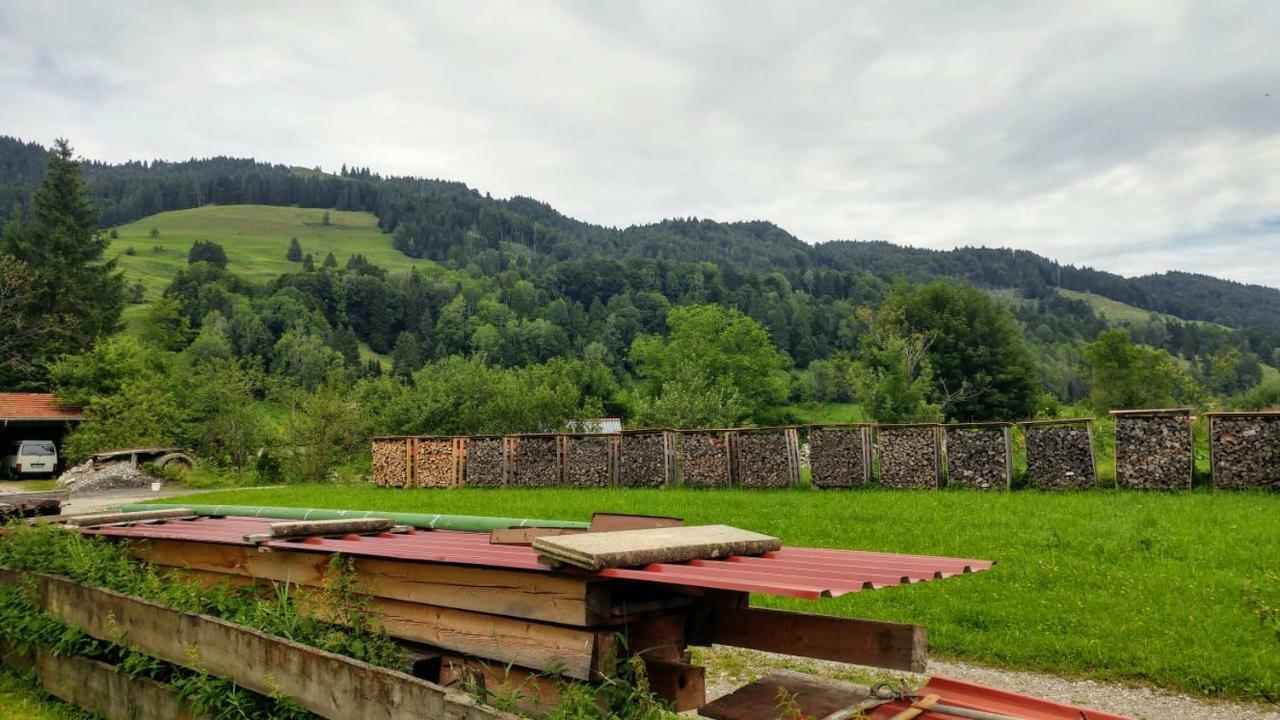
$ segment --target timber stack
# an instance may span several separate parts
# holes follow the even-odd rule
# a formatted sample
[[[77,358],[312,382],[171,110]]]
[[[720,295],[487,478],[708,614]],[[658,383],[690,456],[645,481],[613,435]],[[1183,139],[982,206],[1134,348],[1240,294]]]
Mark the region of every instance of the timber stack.
[[[460,438],[448,437],[417,437],[414,457],[413,482],[414,487],[445,488],[457,486],[461,479],[462,447],[464,441]]]
[[[735,465],[738,471],[738,484],[745,488],[786,488],[798,485],[800,464],[798,434],[794,427],[778,428],[743,429],[736,432],[733,448],[736,454]]]
[[[947,460],[947,480],[948,486],[987,490],[1010,490],[1012,475],[1012,443],[1009,423],[972,423],[949,425],[945,427],[945,453]]]
[[[675,472],[674,434],[664,430],[635,430],[622,432],[619,439],[617,480],[620,487],[664,487],[673,483]]]
[[[560,443],[557,434],[530,434],[528,435],[509,436],[505,439],[509,447],[509,457],[514,457],[514,473],[510,484],[521,487],[556,487],[562,484]]]
[[[607,487],[612,485],[615,474],[614,460],[617,453],[618,440],[616,435],[571,435],[563,436],[564,478],[567,485],[571,487]]]
[[[876,433],[880,464],[880,484],[886,487],[898,489],[936,489],[939,483],[941,450],[938,424],[902,424],[898,425],[880,425],[876,427]]]
[[[372,437],[372,477],[375,485],[387,487],[409,487],[412,464],[411,437]]]
[[[1186,490],[1192,488],[1194,472],[1192,412],[1190,408],[1111,410],[1115,423],[1115,467],[1117,488],[1152,490]]]
[[[1092,420],[1088,418],[1033,421],[1020,423],[1026,443],[1027,470],[1026,475],[1029,486],[1041,489],[1087,489],[1096,486],[1096,467],[1092,436]]]
[[[1209,413],[1210,460],[1214,486],[1223,489],[1265,489],[1280,490],[1280,412],[1228,412]]]
[[[733,478],[732,463],[732,430],[690,430],[678,432],[679,441],[677,451],[682,484],[688,487],[710,488],[715,487],[731,487]]]
[[[505,438],[501,436],[479,436],[467,438],[466,447],[464,482],[467,487],[497,487],[505,485],[508,476],[507,445]]]
[[[451,531],[399,524],[425,516],[372,517],[363,511],[335,511],[342,518],[284,522],[271,516],[298,517],[297,508],[234,508],[254,515],[209,516],[210,508],[151,507],[146,511],[68,518],[68,527],[122,544],[136,559],[209,579],[273,586],[283,583],[321,588],[336,554],[347,558],[367,608],[391,637],[402,641],[416,659],[411,677],[212,618],[187,613],[47,575],[24,576],[0,568],[0,586],[29,585],[36,606],[92,637],[113,641],[126,632],[133,650],[233,681],[256,692],[283,696],[321,717],[336,719],[438,717],[507,720],[513,716],[482,704],[487,697],[514,698],[523,713],[550,709],[566,689],[591,691],[613,681],[623,661],[643,662],[651,691],[677,711],[696,709],[705,717],[770,720],[777,715],[775,675],[706,704],[705,669],[693,663],[689,648],[716,644],[908,672],[926,670],[926,631],[920,626],[754,608],[747,602],[751,592],[812,599],[987,570],[990,561],[785,547],[776,538],[728,526],[684,526],[678,519],[598,514],[590,522],[537,528],[537,521],[450,516]],[[793,673],[782,683],[800,683],[806,692],[795,694],[806,716],[821,717],[868,699],[866,689]],[[934,677],[927,689],[975,710],[1007,709],[1007,695]],[[1023,699],[1029,715],[1048,720],[1077,720],[1081,708]],[[93,705],[137,710],[127,688],[94,695]],[[907,709],[911,698],[879,698],[890,718]],[[342,622],[317,605],[301,605],[329,622]],[[1123,720],[1116,716],[1088,711],[1095,720]],[[90,696],[63,688],[77,703]],[[452,688],[467,687],[479,700],[462,695]]]
[[[807,445],[813,486],[821,488],[845,488],[865,485],[870,480],[869,427],[861,425],[816,425],[809,428]]]

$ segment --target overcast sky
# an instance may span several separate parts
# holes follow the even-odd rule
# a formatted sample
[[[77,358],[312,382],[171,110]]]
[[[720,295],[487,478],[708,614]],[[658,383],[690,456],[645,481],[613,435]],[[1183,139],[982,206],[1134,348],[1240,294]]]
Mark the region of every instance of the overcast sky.
[[[157,3],[0,0],[0,133],[44,142],[65,134],[84,156],[107,160],[233,155],[306,166],[367,165],[380,172],[456,179],[499,196],[530,195],[580,219],[621,227],[673,216],[772,220],[804,240],[877,239],[925,247],[1011,246],[1131,275],[1179,268],[1280,287],[1280,2],[882,2],[529,2]]]

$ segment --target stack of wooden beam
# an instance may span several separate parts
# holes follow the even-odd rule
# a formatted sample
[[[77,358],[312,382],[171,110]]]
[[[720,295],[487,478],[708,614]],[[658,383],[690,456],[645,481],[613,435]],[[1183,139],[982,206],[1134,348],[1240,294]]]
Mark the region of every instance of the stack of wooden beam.
[[[173,510],[174,516],[121,521],[121,516],[91,518],[87,532],[118,538],[141,560],[218,580],[323,586],[334,552],[348,556],[372,610],[390,635],[426,651],[421,677],[446,685],[463,680],[500,693],[523,687],[528,708],[555,701],[556,685],[545,680],[546,673],[557,673],[572,682],[601,683],[615,674],[618,661],[637,654],[644,660],[654,691],[683,711],[705,703],[704,669],[690,663],[690,646],[720,644],[917,672],[925,669],[925,632],[922,627],[749,608],[749,592],[776,592],[789,582],[801,584],[781,591],[814,597],[829,593],[822,584],[849,569],[842,551],[814,550],[801,560],[786,561],[776,539],[722,526],[680,528],[669,518],[653,519],[651,530],[585,533],[574,535],[529,535],[534,548],[493,545],[488,534],[404,529],[384,520],[285,522],[259,518],[193,518],[188,511]],[[952,560],[944,573],[917,557],[887,556],[867,566],[868,576],[839,591],[938,577],[990,565]],[[537,560],[537,553],[578,566],[556,570]],[[807,584],[789,575],[798,567],[819,570]],[[610,516],[608,527],[635,527]],[[466,564],[451,555],[451,548],[462,548]]]

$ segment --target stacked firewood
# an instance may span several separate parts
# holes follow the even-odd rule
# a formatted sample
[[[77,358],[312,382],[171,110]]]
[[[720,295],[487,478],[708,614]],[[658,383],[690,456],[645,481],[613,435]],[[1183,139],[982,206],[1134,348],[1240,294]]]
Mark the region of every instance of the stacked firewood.
[[[1193,462],[1193,447],[1191,431],[1191,418],[1189,412],[1155,414],[1116,414],[1115,457],[1117,486],[1123,488],[1169,490],[1190,488],[1192,484]]]
[[[413,484],[418,487],[452,487],[455,483],[455,440],[451,438],[425,438],[417,438],[417,451],[414,458],[415,462]]]
[[[621,434],[617,473],[619,487],[662,487],[668,483],[669,466],[667,453],[668,443],[667,432],[656,430],[651,432],[630,432]]]
[[[501,437],[472,437],[467,440],[465,471],[465,485],[472,487],[496,487],[504,484],[505,470],[505,440]]]
[[[1091,434],[1087,425],[1025,425],[1024,429],[1027,460],[1027,481],[1031,486],[1043,489],[1084,489],[1093,487],[1096,483],[1096,475]]]
[[[409,467],[408,438],[375,438],[372,442],[372,465],[373,473],[372,480],[375,485],[390,487],[405,487],[409,482]]]
[[[729,487],[732,482],[730,442],[729,433],[724,431],[682,432],[679,450],[683,485],[690,487]]]
[[[559,443],[556,435],[526,435],[511,438],[515,448],[515,472],[512,483],[517,486],[532,487],[552,487],[561,485]]]
[[[612,451],[613,439],[607,436],[586,435],[586,436],[565,436],[565,466],[564,471],[566,484],[575,487],[606,487],[611,484],[612,468]]]
[[[865,442],[866,429],[862,427],[815,427],[810,428],[808,447],[813,486],[824,488],[851,487],[865,484],[869,475],[866,461]]]
[[[799,453],[794,429],[783,428],[757,431],[740,431],[735,438],[739,484],[743,487],[764,488],[779,488],[792,487],[798,483]]]
[[[1280,491],[1280,413],[1253,414],[1227,414],[1210,417],[1210,438],[1214,483],[1216,487],[1230,489],[1266,488]]]
[[[917,426],[882,426],[877,429],[880,463],[880,483],[886,487],[897,488],[933,489],[938,487],[939,465],[938,429],[936,425]]]
[[[967,488],[982,489],[1007,490],[1010,484],[1010,450],[1008,428],[1003,426],[981,427],[946,427],[946,448],[948,485]]]

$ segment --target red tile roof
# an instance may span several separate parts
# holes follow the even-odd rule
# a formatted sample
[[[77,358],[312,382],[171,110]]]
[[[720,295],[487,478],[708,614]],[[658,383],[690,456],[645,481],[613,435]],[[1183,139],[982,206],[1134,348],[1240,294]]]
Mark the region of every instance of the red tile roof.
[[[57,405],[53,395],[46,393],[0,393],[0,420],[53,421],[76,421],[84,419],[79,408],[61,408]]]

